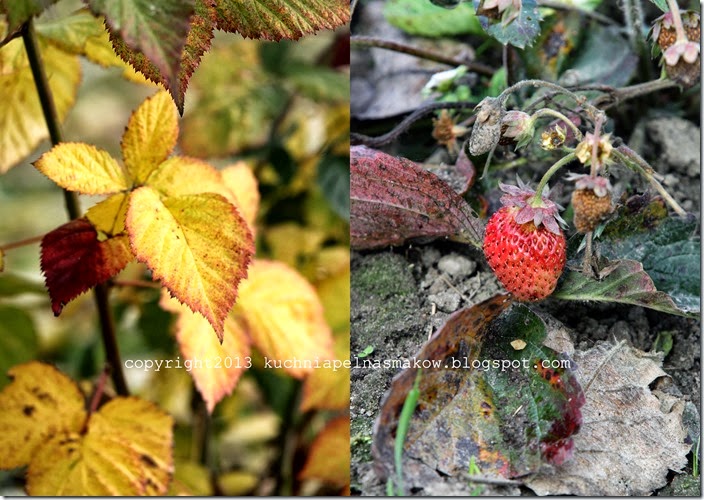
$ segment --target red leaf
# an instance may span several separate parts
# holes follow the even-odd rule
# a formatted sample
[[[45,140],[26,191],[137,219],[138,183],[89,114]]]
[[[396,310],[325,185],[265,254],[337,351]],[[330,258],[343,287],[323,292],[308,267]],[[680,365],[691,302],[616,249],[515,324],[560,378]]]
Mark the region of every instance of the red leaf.
[[[41,266],[52,303],[52,310],[57,316],[61,313],[63,306],[78,296],[96,285],[104,282],[118,273],[134,258],[129,246],[129,241],[126,235],[117,236],[99,242],[97,232],[87,219],[81,218],[63,225],[45,235],[41,244]]]
[[[351,243],[353,247],[361,249],[400,244],[411,238],[426,237],[447,237],[481,247],[483,225],[466,201],[442,180],[413,162],[404,158],[396,158],[363,146],[353,146],[351,150],[351,184],[350,188],[351,208]]]

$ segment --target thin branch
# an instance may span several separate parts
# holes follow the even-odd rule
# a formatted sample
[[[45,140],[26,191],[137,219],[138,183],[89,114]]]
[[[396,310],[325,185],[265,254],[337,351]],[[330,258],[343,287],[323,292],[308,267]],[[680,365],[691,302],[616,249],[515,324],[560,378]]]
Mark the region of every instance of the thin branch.
[[[148,288],[153,289],[160,289],[163,287],[160,284],[152,281],[141,280],[115,279],[110,282],[111,286],[118,287]]]
[[[43,239],[43,235],[39,236],[36,236],[13,242],[8,243],[4,245],[0,245],[0,251],[5,252],[9,250],[26,246],[39,242]]]
[[[52,92],[47,78],[33,25],[33,20],[31,19],[22,26],[22,36],[42,109],[47,125],[52,144],[57,146],[63,140],[59,121]],[[124,374],[116,339],[114,322],[108,300],[108,291],[105,283],[94,287],[94,297],[99,316],[101,333],[107,360],[111,370],[112,379],[117,393],[124,396],[129,395]],[[72,220],[81,216],[81,211],[78,199],[75,193],[64,190],[67,213]]]
[[[395,127],[390,131],[380,136],[372,137],[356,133],[351,133],[351,143],[354,145],[364,145],[372,147],[378,147],[392,142],[405,132],[417,121],[426,115],[438,110],[445,109],[458,109],[473,108],[478,104],[474,102],[462,101],[460,102],[454,102],[432,103],[421,107],[417,109],[409,115]],[[473,123],[474,116],[468,121],[467,126]]]
[[[352,36],[350,40],[352,45],[358,47],[370,47],[390,50],[411,55],[417,57],[455,67],[464,65],[471,71],[489,76],[492,76],[496,70],[489,66],[473,61],[449,56],[436,52],[408,45],[400,42],[365,36]]]

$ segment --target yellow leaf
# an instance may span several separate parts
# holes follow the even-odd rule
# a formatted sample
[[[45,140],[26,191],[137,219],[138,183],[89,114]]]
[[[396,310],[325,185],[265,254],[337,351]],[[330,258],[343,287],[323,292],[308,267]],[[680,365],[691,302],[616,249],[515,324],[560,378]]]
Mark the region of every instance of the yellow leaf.
[[[82,143],[61,143],[40,157],[34,164],[37,169],[61,187],[71,191],[94,195],[103,194],[109,194],[128,189],[130,184],[125,172],[115,159],[111,157],[109,153],[94,146]]]
[[[75,383],[53,366],[34,361],[11,368],[8,374],[12,381],[0,394],[0,469],[11,469],[28,464],[41,445],[49,438],[60,432],[79,432],[84,425],[86,418],[84,397]]]
[[[232,471],[222,475],[217,478],[218,485],[224,496],[241,496],[251,494],[260,481],[259,477],[251,472],[243,471]]]
[[[96,229],[110,236],[119,234],[125,232],[125,219],[127,211],[129,198],[128,193],[116,193],[103,201],[98,203],[89,209],[86,213],[86,217]]]
[[[213,489],[211,479],[211,473],[209,469],[203,465],[193,462],[176,459],[174,478],[167,496],[213,496]]]
[[[331,332],[324,318],[322,305],[314,288],[298,272],[286,265],[276,261],[254,260],[248,271],[249,277],[240,284],[238,304],[233,311],[236,318],[243,318],[253,342],[266,358],[281,361],[286,372],[295,377],[301,377],[313,370],[309,367],[301,366],[301,362],[329,359],[333,357]]]
[[[121,143],[125,166],[137,186],[144,184],[151,172],[155,170],[172,152],[178,137],[178,125],[177,110],[173,100],[167,92],[162,90],[146,100],[137,108],[130,118]]]
[[[29,155],[42,140],[48,137],[46,124],[34,84],[31,71],[21,39],[15,39],[0,49],[0,86],[2,98],[0,109],[0,173],[6,172]],[[54,99],[59,120],[63,121],[74,103],[81,77],[81,71],[78,57],[68,54],[57,48],[39,41],[46,72],[50,76],[49,83]]]
[[[225,168],[221,171],[224,183],[230,190],[233,194],[240,212],[253,230],[255,226],[256,218],[259,209],[260,197],[257,180],[251,168],[244,162],[239,162]]]
[[[326,236],[324,232],[318,229],[300,225],[294,222],[286,222],[269,228],[266,232],[265,237],[267,243],[271,254],[274,259],[285,263],[293,267],[296,267],[313,259],[325,240]]]
[[[345,362],[349,363],[350,357],[349,330],[335,336],[334,352],[336,358],[331,362],[335,363],[332,367],[328,367],[316,369],[306,377],[303,388],[303,396],[300,407],[302,412],[314,409],[328,409],[335,410],[348,408],[350,403],[350,369],[343,366]]]
[[[162,495],[167,492],[173,469],[172,445],[173,437],[171,417],[150,402],[134,397],[113,399],[91,415],[85,435],[74,433],[57,434],[40,448],[30,463],[27,475],[27,490],[30,495],[41,496],[95,496],[118,495],[125,496]]]
[[[162,198],[152,187],[141,187],[131,193],[126,224],[135,255],[151,269],[155,278],[161,280],[173,296],[193,310],[200,313],[208,320],[222,341],[225,318],[236,300],[238,284],[247,274],[247,267],[254,251],[252,237],[246,223],[228,201],[220,195],[210,193]]]
[[[245,331],[230,317],[226,318],[222,345],[218,340],[213,328],[206,319],[183,306],[179,305],[180,309],[176,327],[176,335],[183,363],[190,363],[190,368],[186,366],[205,402],[210,414],[218,402],[231,393],[243,372],[249,367],[250,342]]]
[[[316,263],[316,271],[315,281],[318,293],[324,306],[326,320],[334,332],[350,331],[350,251],[347,247],[338,246],[323,249],[318,255]]]
[[[174,156],[160,164],[148,179],[148,185],[166,196],[175,196],[205,193],[214,193],[219,194],[230,200],[234,199],[233,194],[224,184],[221,173],[209,164],[203,161],[188,157]]]
[[[350,457],[349,453],[350,431],[350,421],[349,416],[341,416],[329,422],[326,426],[316,437],[312,445],[304,468],[299,475],[299,479],[318,479],[342,488],[350,484]]]

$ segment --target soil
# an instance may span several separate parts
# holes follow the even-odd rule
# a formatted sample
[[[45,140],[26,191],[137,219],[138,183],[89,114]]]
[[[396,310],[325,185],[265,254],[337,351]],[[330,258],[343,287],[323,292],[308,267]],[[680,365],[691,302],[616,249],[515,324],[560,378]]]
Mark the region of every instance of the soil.
[[[365,362],[412,358],[431,334],[439,328],[450,314],[461,308],[472,306],[498,293],[505,293],[488,266],[481,252],[472,247],[446,241],[437,241],[426,244],[409,244],[401,247],[352,253],[351,307],[352,390],[351,395],[352,495],[386,495],[386,489],[374,472],[371,453],[374,423],[382,400],[397,369],[364,366]],[[694,441],[699,437],[701,350],[701,321],[666,314],[636,306],[567,302],[549,298],[531,306],[566,326],[577,350],[586,350],[600,340],[618,341],[623,339],[643,351],[651,351],[658,337],[672,335],[672,348],[664,359],[663,368],[671,378],[663,383],[671,393],[683,396],[687,403],[685,422]],[[637,149],[650,161],[655,161],[668,189],[683,207],[699,216],[700,208],[699,127],[694,123],[675,117],[646,119],[636,126],[633,138]],[[440,484],[412,493],[426,495],[471,495],[467,481],[446,478]],[[627,174],[615,179],[615,190],[639,188],[637,180]],[[697,493],[698,484],[688,490],[677,481],[657,494]],[[484,490],[484,494],[531,494],[513,487]],[[371,347],[373,351],[364,358],[362,352]]]

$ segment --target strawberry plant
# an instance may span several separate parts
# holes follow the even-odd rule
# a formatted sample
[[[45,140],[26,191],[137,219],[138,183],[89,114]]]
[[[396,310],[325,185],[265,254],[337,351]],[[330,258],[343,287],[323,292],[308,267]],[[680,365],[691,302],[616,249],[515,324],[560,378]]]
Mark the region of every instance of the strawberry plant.
[[[633,452],[648,465],[650,480],[616,466],[631,454],[610,449],[619,417],[610,429],[596,429],[590,418],[626,411],[624,403],[595,396],[621,390],[599,374],[606,370],[616,378],[615,356],[636,372],[634,359],[656,346],[670,374],[679,369],[668,349],[655,342],[663,330],[671,331],[682,352],[694,350],[690,370],[697,370],[700,299],[699,193],[685,194],[682,185],[699,186],[699,47],[700,16],[694,3],[687,10],[673,0],[581,3],[477,0],[470,2],[382,0],[358,6],[354,14],[352,84],[351,233],[353,252],[352,310],[363,309],[365,320],[352,321],[352,353],[372,342],[372,331],[380,332],[391,345],[377,357],[415,357],[427,364],[405,364],[391,384],[392,369],[372,376],[363,362],[353,374],[352,403],[387,390],[381,405],[356,403],[352,416],[353,442],[373,438],[369,449],[353,449],[353,475],[360,493],[399,492],[468,494],[462,475],[472,463],[485,473],[490,494],[516,494],[518,484],[542,493],[650,494],[666,484],[668,471],[682,472],[699,431],[684,428],[679,412],[675,432],[648,453]],[[403,404],[417,377],[421,379],[415,414],[404,427],[403,457],[397,451]],[[692,131],[689,138],[655,122],[659,112]],[[354,475],[373,459],[377,480]],[[688,151],[687,168],[664,151]],[[698,385],[699,373],[693,373],[694,385],[680,378],[687,395]],[[670,135],[670,145],[648,140]],[[386,275],[396,274],[396,292]],[[586,369],[579,360],[597,360]],[[664,449],[672,460],[659,460]]]
[[[337,0],[315,0],[235,3],[224,0],[176,0],[167,2],[76,0],[0,0],[0,78],[6,104],[0,112],[0,188],[4,214],[0,247],[0,493],[14,493],[21,487],[30,495],[168,495],[340,493],[349,487],[349,458],[338,450],[349,441],[348,401],[349,307],[348,193],[349,89],[345,48],[349,6]]]

